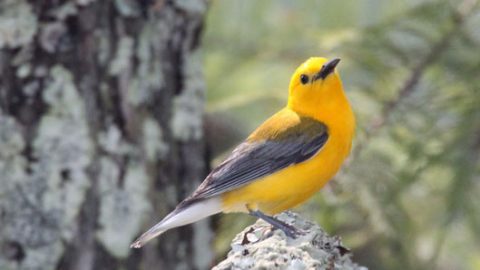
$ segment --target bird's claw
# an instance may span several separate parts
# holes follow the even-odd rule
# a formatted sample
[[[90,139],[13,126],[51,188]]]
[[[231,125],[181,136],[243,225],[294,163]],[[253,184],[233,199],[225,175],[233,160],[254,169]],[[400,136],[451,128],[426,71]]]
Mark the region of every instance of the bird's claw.
[[[295,227],[291,225],[287,224],[282,224],[282,226],[271,226],[275,229],[278,229],[284,232],[286,236],[290,238],[295,239],[299,236],[302,236],[306,234],[306,232]]]

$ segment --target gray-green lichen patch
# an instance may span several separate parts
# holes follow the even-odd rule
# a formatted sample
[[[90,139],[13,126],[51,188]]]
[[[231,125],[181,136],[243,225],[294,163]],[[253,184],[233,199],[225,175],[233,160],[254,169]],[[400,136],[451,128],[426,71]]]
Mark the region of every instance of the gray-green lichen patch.
[[[129,162],[126,166],[124,179],[121,179],[120,174],[121,168],[111,158],[103,157],[100,163],[101,167],[101,171],[99,179],[100,209],[99,223],[100,227],[96,235],[100,243],[114,256],[118,258],[123,258],[127,257],[130,251],[129,245],[141,229],[142,222],[151,206],[145,199],[149,184],[149,180],[143,165],[134,161]],[[123,183],[118,182],[123,180]]]
[[[111,155],[126,155],[134,150],[131,145],[124,141],[120,129],[116,126],[112,124],[107,128],[107,131],[99,133],[98,138],[99,145],[103,150]]]
[[[115,0],[114,3],[117,10],[122,16],[129,17],[135,17],[140,15],[141,13],[139,2],[135,0]]]
[[[174,99],[173,114],[171,121],[172,132],[177,139],[181,141],[198,140],[203,136],[203,119],[204,91],[205,87],[202,70],[202,63],[200,53],[197,51],[185,55],[184,63],[189,63],[184,65],[183,64],[184,84],[181,94]]]
[[[139,106],[152,100],[153,95],[159,91],[165,85],[163,74],[161,56],[159,55],[160,47],[165,46],[164,44],[159,44],[158,40],[162,38],[167,38],[167,32],[164,25],[160,25],[156,28],[154,24],[146,24],[142,29],[138,39],[137,45],[135,49],[135,56],[138,61],[138,64],[135,76],[131,79],[128,91],[128,102],[134,106]],[[157,59],[157,61],[150,61],[153,59]]]
[[[70,72],[61,66],[57,65],[50,69],[47,82],[41,96],[47,107],[47,111],[39,123],[35,138],[32,142],[31,159],[27,173],[27,165],[20,150],[23,146],[15,125],[2,123],[2,127],[10,125],[9,130],[13,133],[6,149],[15,149],[4,153],[15,153],[19,158],[14,165],[0,170],[6,174],[22,176],[15,184],[7,187],[6,195],[1,200],[1,204],[3,215],[1,231],[2,239],[17,243],[24,249],[25,255],[20,269],[54,269],[64,250],[63,240],[69,241],[76,229],[75,221],[85,197],[85,193],[90,184],[86,171],[91,162],[92,146],[85,117],[85,111]],[[12,160],[2,158],[2,164]],[[6,260],[0,260],[0,269],[5,269],[1,263]]]
[[[338,237],[330,237],[314,223],[303,219],[299,216],[291,212],[286,212],[276,217],[283,221],[296,227],[304,232],[304,235],[300,235],[295,239],[287,238],[283,232],[276,230],[272,231],[271,226],[263,221],[259,220],[252,226],[246,229],[235,237],[232,243],[232,249],[229,253],[226,259],[213,268],[214,270],[239,269],[287,269],[292,270],[315,269],[335,269],[358,270],[366,270],[366,268],[359,266],[351,261],[350,255],[342,250],[341,243]]]
[[[55,18],[59,21],[63,21],[68,17],[77,14],[78,10],[77,6],[73,3],[71,2],[67,2],[56,8],[53,8],[49,13],[49,15]]]
[[[17,157],[20,152],[24,149],[25,145],[21,132],[20,127],[14,118],[8,116],[3,114],[0,109],[0,162],[4,162]]]
[[[61,66],[57,65],[50,70],[51,80],[42,92],[42,97],[45,103],[49,105],[48,113],[41,119],[36,138],[33,142],[34,154],[39,161],[35,166],[34,171],[46,179],[47,189],[42,198],[42,205],[45,211],[57,211],[63,221],[58,224],[63,224],[62,236],[68,240],[71,236],[73,227],[75,223],[75,218],[84,200],[85,193],[90,184],[86,172],[92,158],[92,143],[89,133],[84,106],[79,95],[70,72]]]
[[[109,68],[109,74],[113,76],[118,75],[123,71],[130,68],[132,59],[134,43],[134,41],[131,37],[125,36],[119,40],[115,56],[112,61]]]
[[[169,148],[167,143],[165,143],[162,130],[156,121],[152,118],[149,117],[144,120],[143,125],[143,147],[147,160],[153,162],[157,160],[160,160],[165,158],[168,152]]]
[[[25,78],[30,75],[31,71],[31,65],[27,63],[22,65],[17,69],[16,74],[17,77],[22,79]]]
[[[207,1],[199,0],[177,0],[175,3],[176,6],[189,14],[192,14],[201,15],[205,13],[207,9]]]
[[[25,142],[22,135],[20,127],[14,118],[4,115],[3,116],[0,110],[0,208],[2,209],[9,206],[3,198],[6,194],[25,178],[25,172],[26,160],[21,154],[25,147]]]
[[[32,11],[32,7],[24,0],[2,0],[0,3],[0,48],[15,48],[29,43],[33,38],[37,30],[37,24],[38,26],[37,18]]]
[[[81,6],[85,6],[92,3],[93,2],[97,0],[77,0],[75,1],[77,5]]]
[[[99,65],[103,66],[108,65],[108,61],[112,52],[110,48],[112,40],[111,39],[108,35],[108,32],[103,29],[98,29],[95,31],[95,35],[97,40],[97,60],[99,64]]]
[[[123,258],[127,257],[130,251],[129,244],[137,235],[142,228],[141,226],[146,217],[147,213],[152,207],[146,199],[149,188],[150,181],[146,171],[145,165],[138,159],[141,155],[140,151],[124,140],[119,129],[112,123],[106,132],[101,132],[98,139],[99,145],[106,154],[100,160],[100,173],[98,177],[98,195],[100,200],[99,205],[100,210],[98,222],[100,228],[96,233],[96,237],[101,244],[114,256],[118,258]]]
[[[0,269],[19,269],[18,262],[10,258],[8,250],[13,248],[17,245],[16,249],[11,250],[17,254],[21,247],[19,249],[15,235],[10,235],[10,232],[19,233],[18,228],[15,232],[15,226],[20,224],[12,222],[9,218],[15,215],[20,215],[17,212],[21,206],[21,202],[18,201],[17,197],[20,193],[18,191],[18,187],[22,186],[26,181],[27,176],[26,171],[27,162],[21,153],[24,151],[26,144],[22,134],[21,126],[16,122],[14,118],[2,114],[0,109],[0,211],[3,215],[0,215],[0,239],[5,239],[8,241],[0,242],[1,247],[0,258]],[[28,211],[22,211],[21,216],[24,223],[29,222]],[[32,254],[32,250],[29,250],[29,254]],[[30,256],[31,261],[33,256]]]

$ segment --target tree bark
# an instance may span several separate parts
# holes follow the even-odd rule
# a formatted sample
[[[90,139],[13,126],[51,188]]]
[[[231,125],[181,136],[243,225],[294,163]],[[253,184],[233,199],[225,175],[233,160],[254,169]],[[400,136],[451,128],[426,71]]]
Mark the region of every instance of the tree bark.
[[[206,173],[207,164],[204,143],[202,118],[204,97],[204,83],[199,52],[199,43],[206,6],[206,1],[92,0],[46,1],[2,0],[0,4],[0,229],[0,269],[202,269],[210,265],[212,257],[208,247],[212,234],[206,221],[167,233],[160,240],[136,251],[129,249],[130,242],[169,211],[201,181]]]

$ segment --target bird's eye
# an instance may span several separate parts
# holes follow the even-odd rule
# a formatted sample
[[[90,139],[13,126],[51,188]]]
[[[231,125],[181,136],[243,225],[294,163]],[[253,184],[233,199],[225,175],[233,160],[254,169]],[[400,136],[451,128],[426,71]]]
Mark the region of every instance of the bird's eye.
[[[309,82],[309,77],[307,75],[303,74],[300,76],[300,80],[302,84],[305,84]]]

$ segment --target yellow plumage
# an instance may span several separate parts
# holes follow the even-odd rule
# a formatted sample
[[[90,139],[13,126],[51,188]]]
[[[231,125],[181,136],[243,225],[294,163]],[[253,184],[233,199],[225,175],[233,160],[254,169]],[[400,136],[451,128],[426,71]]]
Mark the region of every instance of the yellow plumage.
[[[324,58],[315,57],[309,59],[297,68],[290,81],[288,103],[285,107],[266,121],[249,136],[246,141],[239,145],[225,161],[212,171],[194,193],[183,201],[172,212],[133,243],[132,247],[139,248],[151,239],[169,229],[191,223],[208,216],[221,212],[246,212],[266,220],[290,236],[295,238],[295,229],[265,214],[274,214],[295,206],[305,201],[326,184],[340,168],[350,151],[355,125],[354,115],[344,92],[341,80],[335,68],[340,59],[329,61]]]
[[[328,128],[329,138],[321,150],[312,158],[261,178],[241,188],[225,193],[222,197],[224,212],[248,212],[246,205],[251,209],[257,209],[269,214],[275,214],[295,206],[305,201],[321,188],[334,176],[349,153],[355,128],[355,122],[353,113],[346,97],[338,74],[333,74],[318,86],[310,85],[308,89],[304,86],[297,83],[301,74],[314,74],[320,70],[323,64],[327,62],[325,58],[311,58],[301,66],[297,70],[292,77],[289,94],[290,93],[288,105],[265,122],[250,135],[248,140],[265,140],[273,133],[282,131],[299,121],[300,116],[307,116],[325,124]]]

